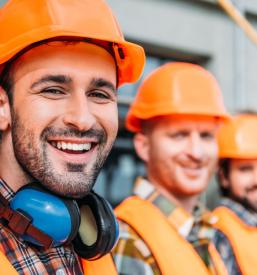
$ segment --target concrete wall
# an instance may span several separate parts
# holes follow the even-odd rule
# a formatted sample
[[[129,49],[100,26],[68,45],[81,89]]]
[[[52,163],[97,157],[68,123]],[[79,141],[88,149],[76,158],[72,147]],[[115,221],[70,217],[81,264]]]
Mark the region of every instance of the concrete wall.
[[[186,56],[196,60],[203,60],[203,64],[215,74],[222,88],[224,94],[226,106],[232,111],[243,108],[257,108],[257,96],[253,96],[257,93],[257,78],[255,75],[257,64],[257,46],[253,44],[225,13],[222,9],[217,6],[214,1],[159,0],[107,0],[117,17],[125,34],[128,38],[139,42],[143,45],[151,45],[151,52],[156,48],[163,48],[168,55],[181,56]],[[257,0],[237,0],[237,4],[249,17],[252,24],[257,28]]]

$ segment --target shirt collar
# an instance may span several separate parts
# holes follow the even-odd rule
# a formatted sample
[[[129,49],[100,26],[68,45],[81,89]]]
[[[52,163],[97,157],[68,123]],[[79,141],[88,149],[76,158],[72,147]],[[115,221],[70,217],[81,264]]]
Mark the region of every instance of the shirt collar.
[[[256,227],[257,225],[257,213],[254,212],[249,210],[246,208],[241,204],[229,198],[222,198],[221,202],[220,204],[230,209],[243,221],[248,225]]]
[[[207,209],[200,203],[198,203],[195,208],[192,215],[182,208],[178,206],[173,202],[158,191],[157,188],[146,179],[141,177],[138,177],[135,183],[134,189],[133,191],[134,195],[138,196],[143,199],[147,200],[157,207],[167,218],[169,221],[177,230],[182,236],[187,237],[191,230],[195,222],[198,222],[198,220],[201,220],[202,215]]]
[[[12,198],[13,198],[15,194],[14,192],[3,179],[0,179],[0,192],[4,198],[10,202]]]
[[[166,216],[170,214],[174,209],[178,207],[177,205],[158,191],[157,188],[146,179],[142,177],[138,177],[136,180],[133,191],[134,195],[138,196],[143,199],[150,201],[158,207]],[[195,218],[199,217],[203,214],[202,213],[206,211],[206,209],[202,203],[198,202],[193,211],[193,215]]]

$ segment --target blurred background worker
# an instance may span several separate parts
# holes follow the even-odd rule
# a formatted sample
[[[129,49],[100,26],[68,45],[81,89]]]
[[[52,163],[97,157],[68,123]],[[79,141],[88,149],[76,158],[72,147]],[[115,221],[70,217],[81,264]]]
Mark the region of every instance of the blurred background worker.
[[[243,275],[257,274],[257,256],[256,252],[257,240],[257,144],[257,114],[242,114],[234,117],[232,121],[227,122],[220,130],[218,136],[220,150],[219,177],[223,198],[220,202],[220,206],[213,212],[220,218],[216,225],[219,230],[215,236],[214,243],[228,269],[229,274],[245,274]],[[231,254],[231,245],[234,252]],[[236,264],[233,257],[236,257]]]
[[[116,212],[120,220],[120,238],[113,254],[117,269],[120,274],[209,274],[208,269],[214,272],[213,265],[208,249],[209,245],[209,230],[212,223],[212,218],[199,202],[200,194],[204,192],[216,167],[218,156],[218,146],[216,140],[216,133],[220,124],[228,115],[224,107],[221,92],[217,83],[213,76],[200,66],[187,63],[174,62],[161,66],[148,76],[139,88],[137,95],[129,110],[126,121],[126,125],[129,130],[135,133],[134,143],[137,154],[144,161],[146,168],[145,176],[136,180],[134,191],[135,196],[129,198],[119,205]],[[225,274],[223,262],[216,260],[217,269],[215,274]],[[211,251],[217,259],[216,251],[212,247]],[[186,240],[191,241],[191,245]]]

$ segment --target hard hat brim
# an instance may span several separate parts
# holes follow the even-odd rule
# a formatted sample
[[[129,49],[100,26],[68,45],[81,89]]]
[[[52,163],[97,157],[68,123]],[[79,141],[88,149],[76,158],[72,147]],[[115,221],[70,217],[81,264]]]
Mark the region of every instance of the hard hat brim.
[[[99,38],[99,36],[94,37],[81,32],[75,32],[68,30],[66,31],[62,29],[54,28],[51,26],[40,27],[32,31],[24,33],[14,39],[8,41],[7,43],[0,45],[0,65],[3,64],[12,58],[21,51],[32,44],[38,42],[50,39],[56,38],[56,40],[61,37],[66,37],[72,40],[72,38],[80,38],[93,39],[111,42],[117,45],[122,48],[124,54],[124,58],[122,59],[115,54],[116,61],[119,71],[119,76],[118,87],[125,83],[132,83],[138,80],[142,73],[144,66],[145,60],[145,56],[144,49],[140,46],[136,44],[119,39],[113,39],[111,40],[106,37]]]
[[[201,116],[208,117],[216,118],[222,123],[223,123],[231,119],[229,113],[225,112],[221,113],[221,112],[211,112],[205,111],[207,112],[202,112],[197,109],[191,110],[191,112],[188,110],[181,111],[172,109],[168,106],[166,109],[162,107],[162,112],[160,115],[156,115],[156,112],[153,111],[152,113],[147,112],[147,110],[144,112],[136,112],[133,110],[134,112],[129,111],[125,121],[126,125],[126,128],[132,132],[139,132],[142,130],[141,127],[141,123],[142,121],[151,119],[156,117],[167,116],[173,116],[184,115],[188,116],[197,117]]]

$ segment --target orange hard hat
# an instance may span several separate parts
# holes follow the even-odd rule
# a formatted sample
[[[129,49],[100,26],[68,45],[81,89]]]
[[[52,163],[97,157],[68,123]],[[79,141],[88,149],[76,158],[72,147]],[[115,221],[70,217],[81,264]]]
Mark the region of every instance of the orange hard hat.
[[[224,124],[220,129],[218,133],[219,153],[219,158],[233,158],[248,159],[257,158],[257,115],[246,114],[242,114],[236,116],[232,119]]]
[[[0,10],[0,28],[1,32],[0,39],[0,65],[8,61],[23,49],[36,42],[59,37],[84,38],[102,41],[110,42],[116,60],[118,71],[118,84],[129,83],[137,81],[140,76],[144,66],[145,60],[145,56],[143,48],[138,45],[125,41],[120,29],[111,10],[103,0],[9,0]]]
[[[134,132],[139,132],[141,129],[141,121],[149,119],[158,116],[177,114],[196,115],[201,115],[215,117],[223,119],[227,118],[229,116],[225,109],[221,92],[217,82],[213,76],[210,73],[200,66],[189,63],[177,62],[168,63],[158,68],[147,77],[139,88],[137,95],[128,112],[126,119],[126,125],[128,129]]]

